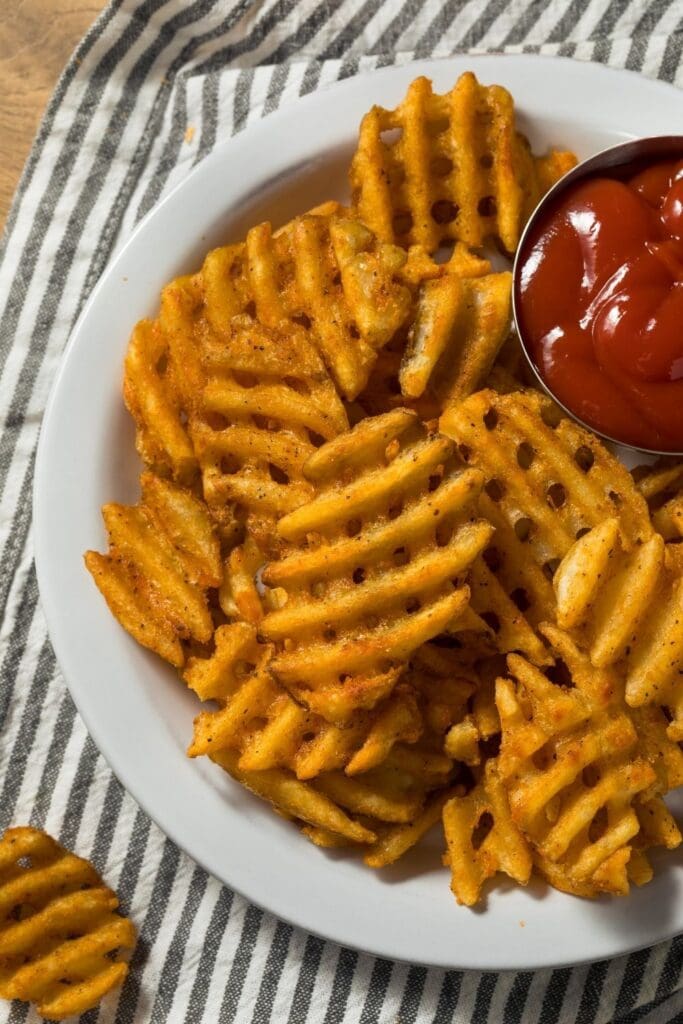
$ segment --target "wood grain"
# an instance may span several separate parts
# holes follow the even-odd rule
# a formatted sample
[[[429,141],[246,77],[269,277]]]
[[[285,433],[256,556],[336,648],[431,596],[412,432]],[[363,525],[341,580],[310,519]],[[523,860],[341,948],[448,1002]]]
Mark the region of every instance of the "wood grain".
[[[14,191],[46,105],[59,76],[71,53],[105,4],[105,0],[0,0],[0,137],[4,146],[0,164],[0,231],[4,225]]]

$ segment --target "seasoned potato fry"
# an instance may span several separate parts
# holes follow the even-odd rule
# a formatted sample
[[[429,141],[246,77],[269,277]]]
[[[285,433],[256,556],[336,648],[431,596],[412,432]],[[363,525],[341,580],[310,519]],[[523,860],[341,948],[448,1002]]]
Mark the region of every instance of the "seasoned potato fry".
[[[136,935],[134,926],[128,919],[117,914],[118,900],[89,863],[67,851],[48,835],[34,828],[18,827],[7,830],[0,841],[0,997],[34,1002],[40,1015],[58,1021],[83,1013],[97,1004],[103,996],[123,982],[129,969],[120,953],[135,946]]]
[[[629,548],[620,535],[618,520],[609,518],[577,541],[560,564],[554,580],[558,603],[557,620],[560,626],[574,631],[589,652],[592,663],[599,667],[625,661],[627,703],[635,708],[655,703],[665,707],[672,719],[669,729],[671,740],[683,741],[683,577],[679,564],[668,561],[663,538],[657,532],[637,547]]]
[[[527,885],[532,867],[531,852],[523,836],[511,818],[507,797],[499,779],[495,761],[488,761],[482,778],[467,796],[456,796],[449,800],[443,808],[443,822],[447,846],[444,861],[451,869],[451,888],[458,902],[471,907],[479,901],[484,883],[499,872],[506,874],[522,885]]]
[[[402,393],[409,399],[420,398],[428,388],[436,397],[442,409],[461,400],[481,386],[490,370],[498,352],[509,333],[511,320],[511,274],[506,272],[468,279],[450,275],[426,282],[420,291],[415,319],[401,365],[399,377]]]
[[[481,481],[478,471],[457,472],[452,461],[452,445],[447,439],[428,435],[413,413],[401,409],[366,421],[319,449],[307,462],[305,474],[318,491],[315,499],[279,520],[279,535],[296,547],[287,556],[266,566],[263,581],[283,594],[283,606],[269,613],[261,623],[260,634],[279,645],[271,669],[296,698],[332,721],[345,721],[356,708],[372,707],[392,690],[406,661],[420,645],[438,633],[466,609],[469,593],[461,579],[490,538],[491,528],[472,512]]]
[[[497,237],[508,252],[515,251],[523,224],[545,191],[577,161],[573,154],[554,151],[539,159],[531,154],[527,140],[516,131],[512,96],[501,86],[482,87],[471,72],[464,73],[447,95],[434,95],[429,78],[415,78],[401,104],[393,112],[375,105],[362,121],[357,149],[350,170],[353,203],[359,217],[381,240],[407,246],[417,243],[431,253],[449,239],[479,248],[489,237]]]
[[[126,355],[123,392],[126,405],[136,424],[136,447],[145,464],[161,476],[168,476],[183,484],[191,484],[197,472],[197,464],[187,429],[187,421],[195,401],[201,392],[201,368],[195,336],[196,325],[201,313],[202,301],[197,278],[189,276],[175,280],[165,288],[162,296],[160,317],[155,321],[143,320],[137,324],[131,337]]]
[[[400,685],[389,698],[371,712],[358,711],[345,728],[341,729],[296,703],[270,673],[272,646],[257,643],[255,628],[243,622],[220,627],[216,633],[216,650],[209,659],[192,658],[188,663],[184,678],[203,700],[217,700],[221,706],[219,710],[202,712],[195,721],[194,738],[188,752],[191,757],[227,749],[240,752],[239,767],[244,770],[263,770],[278,767],[288,767],[301,780],[313,778],[325,772],[343,769],[350,775],[368,770],[382,763],[397,742],[415,742],[423,732],[422,720],[415,696],[407,685]]]
[[[348,426],[346,413],[308,331],[294,323],[276,328],[265,327],[246,317],[233,318],[230,329],[220,340],[206,342],[204,361],[208,380],[201,396],[200,413],[190,432],[201,469],[204,497],[216,520],[229,530],[234,520],[241,523],[253,541],[264,551],[273,551],[276,520],[313,497],[313,488],[303,475],[303,465],[316,449],[316,443],[333,438]]]
[[[103,515],[109,538],[109,553],[104,555],[91,551],[85,554],[86,565],[116,618],[137,641],[180,668],[185,660],[183,641],[192,639],[204,643],[211,639],[214,627],[207,603],[207,588],[220,584],[221,574],[219,543],[205,506],[189,491],[146,472],[141,478],[142,497],[136,506],[104,505]]]
[[[542,653],[533,644],[521,616],[532,627],[555,618],[556,602],[551,581],[558,565],[578,536],[607,518],[617,517],[620,531],[628,543],[647,539],[652,533],[646,504],[623,465],[591,434],[566,418],[558,417],[555,405],[536,392],[501,394],[486,389],[447,410],[439,421],[441,430],[456,441],[461,456],[469,466],[477,467],[487,476],[479,503],[480,511],[497,529],[484,558],[488,573],[478,564],[472,584],[472,607],[499,634],[501,650],[522,650],[536,662],[543,663]],[[507,596],[520,614],[516,622],[504,605]]]
[[[278,328],[294,323],[304,324],[343,396],[352,399],[364,386],[379,349],[390,340],[407,319],[412,301],[411,290],[399,275],[407,259],[402,249],[380,243],[364,225],[345,216],[338,204],[331,204],[298,218],[274,232],[267,222],[251,229],[244,244],[215,250],[206,257],[201,273],[206,300],[206,316],[215,335],[220,338],[233,317],[247,312],[266,327]]]
[[[495,695],[502,724],[502,740],[497,768],[509,798],[512,817],[534,847],[536,864],[553,885],[582,896],[595,896],[602,892],[625,894],[629,886],[628,867],[633,843],[641,832],[640,813],[661,791],[662,779],[649,760],[656,754],[651,738],[642,744],[625,702],[623,679],[610,669],[596,669],[565,633],[550,625],[542,630],[570,673],[571,689],[558,685],[517,654],[508,656],[508,670],[517,682],[499,678]]]

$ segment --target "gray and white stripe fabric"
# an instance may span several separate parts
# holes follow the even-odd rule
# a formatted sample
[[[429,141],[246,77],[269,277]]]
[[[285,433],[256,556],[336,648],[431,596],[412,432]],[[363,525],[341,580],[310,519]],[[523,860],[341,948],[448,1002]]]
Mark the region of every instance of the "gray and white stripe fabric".
[[[261,911],[208,876],[160,833],[116,780],[88,737],[56,666],[40,607],[32,552],[30,495],[36,443],[43,409],[66,340],[80,309],[116,247],[146,212],[222,139],[313,89],[371,67],[470,50],[557,53],[632,69],[672,82],[683,82],[683,7],[678,0],[276,0],[112,0],[79,47],[62,75],[23,174],[0,250],[0,672],[0,828],[30,821],[97,863],[141,931],[129,978],[119,996],[83,1019],[106,1022],[322,1022],[436,1022],[552,1024],[655,1024],[683,1020],[683,939],[632,956],[573,969],[500,975],[428,969],[377,959],[308,935]],[[26,1006],[1,1004],[0,1021],[33,1020]]]

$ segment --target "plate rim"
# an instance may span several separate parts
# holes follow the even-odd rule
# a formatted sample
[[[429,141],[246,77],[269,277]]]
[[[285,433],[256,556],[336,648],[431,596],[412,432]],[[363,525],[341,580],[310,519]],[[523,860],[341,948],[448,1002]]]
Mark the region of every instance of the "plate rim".
[[[472,961],[458,964],[449,959],[416,958],[334,933],[334,919],[328,927],[315,927],[303,914],[299,917],[280,908],[269,892],[268,902],[247,883],[237,884],[215,870],[176,825],[150,803],[146,792],[139,794],[136,778],[128,773],[113,753],[104,723],[97,721],[79,698],[79,690],[64,667],[70,660],[58,623],[58,611],[50,578],[48,543],[49,500],[46,491],[48,442],[63,383],[84,341],[83,328],[110,282],[152,222],[186,190],[189,184],[225,159],[267,132],[276,121],[284,123],[296,111],[326,103],[331,94],[340,95],[358,88],[359,80],[398,77],[414,68],[429,69],[449,64],[457,66],[465,62],[477,72],[488,63],[513,62],[517,64],[542,62],[606,76],[613,80],[626,76],[639,82],[642,88],[669,95],[681,93],[674,84],[648,78],[637,72],[550,54],[461,54],[398,63],[381,68],[365,69],[345,80],[330,82],[308,95],[299,97],[221,141],[147,212],[123,242],[116,248],[81,311],[61,354],[40,426],[32,491],[34,556],[41,605],[58,664],[72,699],[90,735],[116,778],[161,831],[196,863],[211,875],[255,905],[291,924],[326,940],[399,962],[418,963],[437,968],[488,971],[507,971],[547,969],[579,965],[626,954],[672,938],[683,930],[683,923],[664,929],[658,937],[632,941],[605,952],[590,951],[582,956],[567,958],[559,955],[536,961],[516,960],[513,953],[509,963]],[[450,899],[446,886],[443,899]]]

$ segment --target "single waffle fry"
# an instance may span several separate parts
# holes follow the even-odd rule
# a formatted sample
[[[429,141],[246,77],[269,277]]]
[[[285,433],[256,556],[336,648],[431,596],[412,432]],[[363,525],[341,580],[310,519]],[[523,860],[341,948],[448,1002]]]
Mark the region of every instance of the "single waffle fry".
[[[636,807],[657,781],[656,772],[641,754],[637,734],[623,700],[623,683],[613,671],[596,669],[565,633],[549,625],[542,629],[571,674],[572,689],[556,685],[528,661],[514,654],[508,657],[508,670],[518,683],[499,678],[495,694],[502,725],[502,740],[497,767],[508,795],[512,817],[534,847],[541,870],[554,885],[561,878],[560,888],[586,897],[607,891],[618,895],[628,891],[627,867],[633,842],[641,827]],[[562,865],[556,873],[547,864]]]
[[[124,379],[124,400],[136,423],[136,446],[144,462],[158,474],[184,484],[192,483],[197,474],[197,465],[186,425],[201,391],[203,380],[200,340],[202,336],[202,294],[198,275],[189,275],[172,281],[162,292],[159,316],[156,321],[141,321],[134,329],[126,355]]]
[[[480,900],[484,883],[501,871],[522,885],[526,885],[530,877],[532,866],[531,852],[524,838],[511,817],[506,794],[500,781],[495,762],[490,760],[485,766],[483,776],[469,794],[449,799],[443,809],[443,823],[447,846],[444,861],[451,869],[451,888],[459,904],[472,907]]]
[[[271,668],[297,699],[331,720],[344,721],[357,708],[373,706],[393,688],[407,659],[422,644],[446,628],[467,607],[468,593],[463,577],[492,534],[488,524],[476,518],[473,509],[481,480],[478,472],[456,472],[449,440],[428,434],[415,415],[406,410],[399,410],[365,421],[318,450],[307,462],[304,473],[318,489],[315,499],[281,519],[277,528],[282,539],[296,546],[284,557],[265,568],[263,582],[284,594],[283,606],[269,613],[259,626],[263,636],[279,645]]]
[[[556,406],[535,391],[501,394],[488,390],[475,393],[459,405],[448,409],[440,419],[440,429],[457,442],[459,453],[468,465],[482,470],[486,477],[479,504],[480,511],[497,530],[486,553],[486,565],[531,627],[555,619],[556,601],[552,584],[553,573],[578,536],[608,518],[618,518],[620,532],[629,545],[652,535],[647,507],[628,472],[592,434],[557,413]],[[473,583],[473,609],[486,620],[486,612],[494,612],[499,629],[509,620],[496,609],[501,597],[494,587],[478,591]],[[500,648],[509,650],[509,635]],[[490,593],[492,608],[485,608]],[[525,652],[534,657],[527,643]]]
[[[225,749],[211,755],[211,759],[236,780],[256,795],[272,804],[278,813],[343,837],[355,843],[372,843],[377,838],[373,832],[351,818],[331,799],[313,787],[311,783],[301,781],[285,769],[273,769],[258,771],[246,771],[239,768],[239,753]]]
[[[626,665],[626,702],[635,708],[656,703],[666,707],[673,718],[668,732],[672,740],[683,739],[683,578],[680,567],[667,562],[664,539],[656,532],[640,545],[630,548],[620,535],[618,519],[603,522],[577,541],[560,564],[554,579],[558,605],[557,620],[561,627],[572,630],[589,652],[592,663],[599,667],[614,664],[624,658]]]
[[[235,518],[247,527],[251,540],[265,551],[273,551],[276,520],[310,499],[314,491],[303,475],[303,466],[321,440],[328,440],[347,428],[346,414],[318,352],[305,329],[295,323],[270,329],[243,316],[232,319],[230,330],[220,341],[206,343],[205,358],[207,381],[201,400],[201,413],[190,429],[201,468],[205,500],[217,521],[230,525]]]
[[[111,504],[103,506],[103,516],[109,537],[109,551],[106,556],[90,551],[85,556],[86,565],[116,618],[137,641],[178,667],[183,665],[185,657],[182,641],[191,639],[205,644],[213,635],[213,622],[207,605],[207,588],[220,584],[221,574],[219,544],[205,507],[191,492],[146,472],[141,478],[142,496],[138,506]]]
[[[0,843],[0,997],[34,1002],[43,1017],[59,1020],[80,1014],[95,1006],[110,991],[122,983],[129,970],[121,952],[133,947],[136,940],[135,928],[128,919],[117,914],[118,900],[89,863],[67,851],[46,834],[30,827],[7,829]]]
[[[277,329],[294,322],[305,326],[344,396],[351,399],[363,388],[376,357],[376,351],[389,341],[407,319],[412,301],[411,291],[400,275],[407,256],[400,248],[380,243],[364,225],[345,216],[335,203],[297,218],[274,233],[267,222],[251,229],[243,245],[216,250],[208,255],[201,272],[206,302],[206,318],[217,337],[222,337],[232,316],[250,314],[266,327]]]
[[[225,562],[224,575],[219,591],[220,607],[229,619],[240,619],[255,625],[260,621],[264,613],[263,603],[256,582],[257,573],[265,563],[265,555],[251,537],[247,537],[243,544],[233,549]]]
[[[239,769],[251,771],[285,767],[303,781],[341,768],[350,775],[368,771],[384,762],[396,743],[417,741],[423,732],[422,715],[410,686],[402,684],[372,712],[358,711],[343,729],[298,705],[269,672],[273,647],[257,643],[255,628],[244,623],[235,623],[216,630],[216,649],[209,659],[195,658],[188,662],[184,678],[203,700],[216,700],[220,706],[219,710],[202,712],[195,720],[194,739],[187,753],[193,757],[228,749],[239,752]]]
[[[434,95],[430,80],[423,77],[413,80],[403,101],[393,112],[376,106],[364,117],[350,171],[353,205],[359,217],[381,240],[407,246],[418,244],[431,253],[447,240],[456,240],[478,248],[490,237],[497,237],[508,252],[516,250],[523,224],[546,189],[577,161],[573,154],[554,151],[541,159],[532,156],[527,140],[516,131],[512,96],[501,86],[482,87],[471,72],[463,73],[449,94]]]
[[[460,401],[482,385],[494,362],[496,355],[510,332],[511,310],[511,274],[506,272],[469,279],[448,275],[425,283],[419,293],[416,316],[402,361],[399,378],[402,392],[409,399],[419,398],[429,387],[443,408]]]

